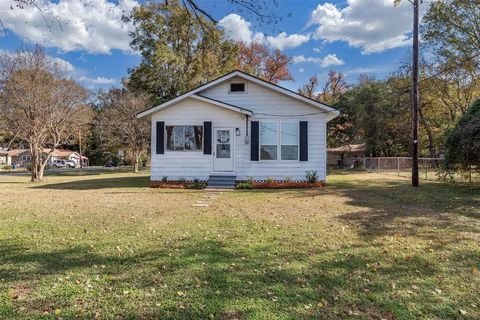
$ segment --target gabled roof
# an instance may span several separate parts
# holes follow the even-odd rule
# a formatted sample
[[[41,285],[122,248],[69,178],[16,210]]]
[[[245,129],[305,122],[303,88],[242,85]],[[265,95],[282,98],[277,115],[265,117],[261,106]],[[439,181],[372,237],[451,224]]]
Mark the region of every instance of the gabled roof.
[[[329,148],[328,147],[327,152],[337,153],[354,152],[364,152],[365,150],[365,143],[361,143],[363,144],[353,144],[345,145],[335,148]]]
[[[198,87],[164,103],[145,110],[137,114],[137,118],[144,117],[182,101],[189,97],[201,100],[201,98],[206,99],[211,103],[216,104],[222,107],[228,107],[235,108],[237,112],[245,113],[246,110],[252,115],[252,111],[236,106],[232,105],[196,94],[202,91],[235,77],[239,77],[288,96],[301,101],[305,103],[321,110],[326,113],[331,113],[332,115],[328,118],[332,119],[338,115],[339,111],[330,106],[301,95],[293,91],[271,83],[239,70],[235,70],[225,75]]]
[[[13,149],[9,150],[7,155],[10,157],[15,157],[27,151],[29,151],[29,149]]]
[[[73,154],[79,155],[78,154],[78,153],[74,151],[62,149],[56,149],[52,154],[52,156],[63,157],[67,157]],[[13,157],[15,157],[21,154],[26,152],[30,152],[30,150],[28,149],[13,149],[8,151],[8,156]],[[48,153],[52,150],[49,148],[43,148],[42,151],[44,153]]]

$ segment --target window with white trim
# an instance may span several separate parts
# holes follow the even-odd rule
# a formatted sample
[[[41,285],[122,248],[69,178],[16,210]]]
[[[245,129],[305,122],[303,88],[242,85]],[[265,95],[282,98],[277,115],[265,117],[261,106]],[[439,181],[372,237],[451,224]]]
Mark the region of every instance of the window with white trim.
[[[260,160],[299,160],[299,123],[294,121],[262,121],[260,124]]]
[[[166,126],[167,142],[167,150],[174,151],[202,151],[203,135],[203,126],[195,126]]]
[[[280,136],[281,140],[281,160],[299,160],[299,122],[281,122],[281,132]]]
[[[260,160],[277,160],[278,142],[278,122],[268,122],[260,122]]]

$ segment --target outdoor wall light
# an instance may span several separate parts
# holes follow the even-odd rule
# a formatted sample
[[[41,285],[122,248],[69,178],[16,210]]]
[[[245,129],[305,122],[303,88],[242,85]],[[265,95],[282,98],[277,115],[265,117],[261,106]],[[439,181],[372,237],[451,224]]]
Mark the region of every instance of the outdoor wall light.
[[[241,132],[240,134],[240,129],[238,128],[235,129],[236,136],[240,136]]]

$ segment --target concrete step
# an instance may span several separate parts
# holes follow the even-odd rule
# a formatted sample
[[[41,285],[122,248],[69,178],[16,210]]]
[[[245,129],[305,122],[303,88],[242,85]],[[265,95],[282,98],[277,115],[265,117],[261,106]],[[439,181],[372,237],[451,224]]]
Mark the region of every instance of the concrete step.
[[[227,189],[231,189],[235,188],[235,186],[236,176],[228,175],[210,175],[208,181],[207,188],[214,188],[219,189],[223,188]]]

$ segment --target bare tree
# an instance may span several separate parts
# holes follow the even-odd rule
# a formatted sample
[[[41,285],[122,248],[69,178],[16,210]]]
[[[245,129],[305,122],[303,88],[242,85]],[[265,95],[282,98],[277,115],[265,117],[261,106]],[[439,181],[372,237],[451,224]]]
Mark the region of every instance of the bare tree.
[[[35,182],[43,179],[44,170],[50,157],[57,148],[71,139],[76,131],[87,121],[89,109],[86,105],[87,94],[86,90],[74,81],[67,78],[61,66],[45,53],[42,47],[37,47],[32,50],[20,50],[14,53],[4,53],[0,55],[0,115],[7,130],[15,134],[20,139],[25,141],[29,146],[32,158],[32,166],[31,181]],[[49,152],[45,155],[44,148],[50,148]]]
[[[322,103],[333,104],[338,101],[339,97],[348,90],[348,85],[343,74],[332,70],[328,73],[328,77],[322,89],[319,91],[320,83],[316,75],[311,76],[308,81],[308,83],[304,84],[299,90],[298,88],[298,93],[309,98],[322,102]]]
[[[316,75],[314,75],[309,78],[309,81],[298,90],[298,93],[311,99],[316,99],[318,95],[316,92],[317,92],[319,85],[319,81]]]
[[[121,145],[129,149],[131,153],[133,172],[138,172],[141,157],[145,154],[148,148],[150,140],[150,126],[148,121],[136,118],[137,113],[144,110],[149,104],[150,100],[148,96],[144,95],[137,95],[124,89],[112,89],[107,93],[99,97],[101,110],[97,120],[97,128],[106,139],[107,143],[115,145]]]
[[[322,92],[318,95],[317,100],[324,103],[331,104],[335,103],[342,94],[348,89],[348,85],[343,74],[332,70],[328,73],[328,77],[323,88]]]

